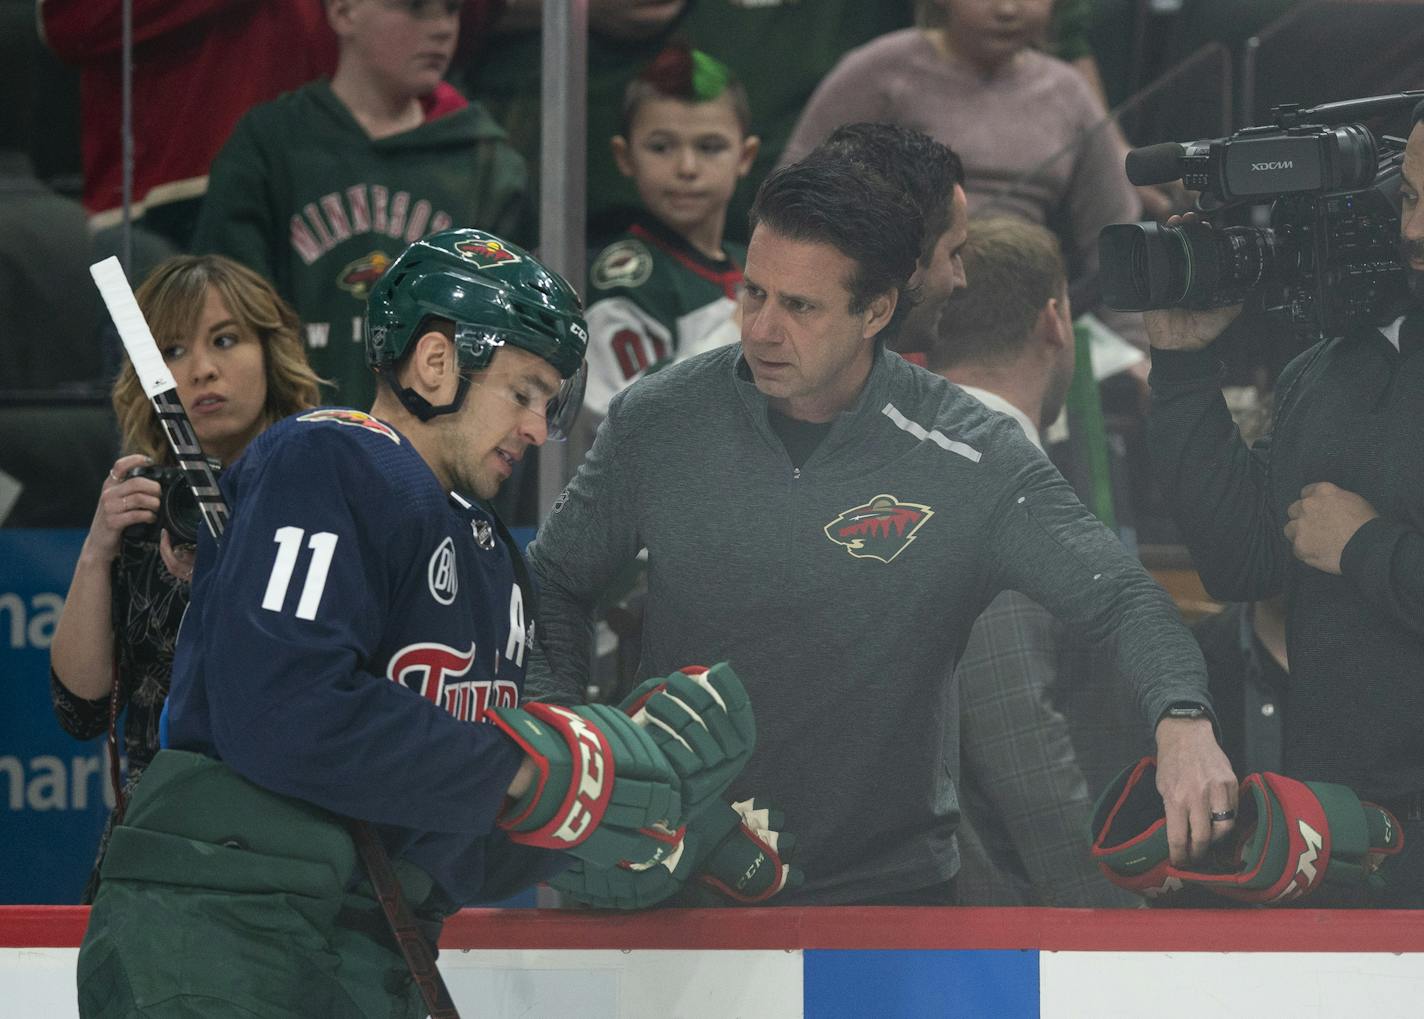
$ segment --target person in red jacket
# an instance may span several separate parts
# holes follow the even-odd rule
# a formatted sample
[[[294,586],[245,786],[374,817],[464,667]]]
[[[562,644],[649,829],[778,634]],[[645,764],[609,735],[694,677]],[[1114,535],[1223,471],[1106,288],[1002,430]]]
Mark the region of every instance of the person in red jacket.
[[[335,70],[337,39],[327,23],[322,0],[285,0],[279,4],[246,0],[132,0],[133,216],[186,250],[206,186],[209,165],[241,115],[251,107]],[[95,228],[115,225],[122,217],[122,0],[38,0],[39,31],[58,58],[80,69],[83,188],[82,200]]]

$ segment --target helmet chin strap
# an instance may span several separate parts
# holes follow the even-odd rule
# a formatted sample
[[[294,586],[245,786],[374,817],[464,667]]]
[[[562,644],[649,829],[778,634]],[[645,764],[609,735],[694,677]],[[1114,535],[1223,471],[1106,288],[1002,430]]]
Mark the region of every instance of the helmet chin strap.
[[[388,367],[381,370],[379,374],[406,409],[421,421],[428,421],[438,416],[457,412],[465,401],[471,382],[470,376],[462,371],[459,376],[456,393],[453,400],[447,404],[435,406],[413,389],[401,385],[393,367]]]

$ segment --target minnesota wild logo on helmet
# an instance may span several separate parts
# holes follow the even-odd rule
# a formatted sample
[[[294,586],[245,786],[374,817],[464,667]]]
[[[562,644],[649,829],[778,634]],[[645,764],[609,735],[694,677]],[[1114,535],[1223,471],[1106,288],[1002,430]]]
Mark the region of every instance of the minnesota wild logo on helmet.
[[[394,260],[371,289],[367,304],[366,348],[368,362],[414,410],[413,402],[395,381],[395,367],[432,317],[455,323],[455,342],[461,366],[473,372],[486,368],[501,345],[513,345],[545,359],[567,380],[548,410],[551,434],[564,432],[582,401],[583,360],[589,338],[580,300],[571,286],[522,248],[476,228],[440,231],[412,244]],[[455,411],[463,399],[463,393],[446,408],[426,408],[429,414]]]
[[[457,250],[467,258],[482,266],[495,265],[519,260],[519,256],[502,242],[492,239],[460,242],[456,246]]]

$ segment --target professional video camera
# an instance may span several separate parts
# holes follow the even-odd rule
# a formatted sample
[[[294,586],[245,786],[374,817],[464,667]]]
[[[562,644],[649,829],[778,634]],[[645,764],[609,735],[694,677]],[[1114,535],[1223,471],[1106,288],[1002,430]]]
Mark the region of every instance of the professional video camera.
[[[1100,278],[1106,305],[1130,312],[1167,307],[1213,308],[1245,301],[1250,312],[1285,314],[1297,331],[1313,338],[1339,335],[1353,324],[1379,324],[1396,318],[1408,302],[1407,271],[1399,257],[1399,186],[1404,138],[1374,135],[1364,124],[1344,122],[1412,109],[1424,90],[1319,105],[1306,110],[1290,104],[1273,108],[1273,125],[1243,129],[1228,138],[1154,145],[1130,151],[1126,161],[1127,176],[1136,185],[1150,185],[1181,179],[1186,188],[1201,192],[1197,210],[1217,217],[1243,206],[1269,206],[1269,226],[1212,227],[1205,220],[1169,228],[1150,223],[1109,225],[1100,232]]]

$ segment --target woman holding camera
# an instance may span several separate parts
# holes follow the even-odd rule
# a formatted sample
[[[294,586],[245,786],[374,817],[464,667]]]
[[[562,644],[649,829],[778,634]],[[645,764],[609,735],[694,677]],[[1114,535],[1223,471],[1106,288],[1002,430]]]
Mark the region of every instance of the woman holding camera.
[[[51,689],[55,711],[65,730],[83,741],[109,730],[114,753],[112,721],[127,704],[124,740],[131,784],[158,750],[158,721],[166,695],[179,623],[188,603],[194,548],[176,543],[159,522],[162,499],[183,483],[160,424],[127,360],[111,393],[125,450],[103,483],[92,525],[81,551],[51,646]],[[254,272],[224,257],[179,255],[159,263],[136,291],[137,300],[177,383],[178,394],[206,455],[230,464],[256,435],[282,417],[319,404],[318,379],[305,359],[297,314]]]

